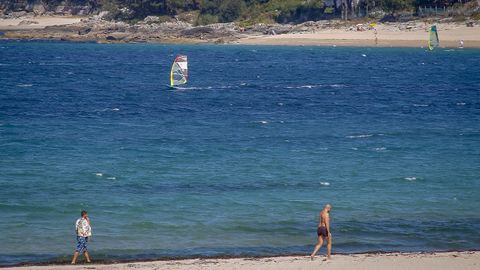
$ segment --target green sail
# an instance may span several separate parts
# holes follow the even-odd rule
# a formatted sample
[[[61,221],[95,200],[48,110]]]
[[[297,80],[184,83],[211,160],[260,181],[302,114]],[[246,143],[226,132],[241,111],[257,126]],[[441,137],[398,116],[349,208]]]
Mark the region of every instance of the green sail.
[[[429,50],[433,50],[435,48],[439,46],[439,41],[437,29],[435,25],[433,25],[430,30],[429,32],[429,36],[428,45]]]

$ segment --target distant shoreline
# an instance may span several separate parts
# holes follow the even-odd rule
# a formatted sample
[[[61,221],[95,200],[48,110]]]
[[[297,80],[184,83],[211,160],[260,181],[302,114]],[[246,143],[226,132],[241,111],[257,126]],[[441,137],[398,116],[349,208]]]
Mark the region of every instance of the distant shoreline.
[[[329,40],[294,40],[290,39],[264,40],[261,39],[257,42],[246,41],[242,40],[237,42],[219,44],[219,43],[192,40],[175,40],[171,39],[167,40],[145,41],[113,42],[106,42],[99,40],[62,39],[28,38],[15,37],[17,38],[0,38],[0,40],[9,41],[18,41],[33,42],[37,41],[54,42],[88,43],[105,44],[160,44],[183,45],[224,45],[237,46],[241,45],[248,46],[277,46],[302,47],[306,46],[321,47],[347,47],[370,48],[413,48],[426,49],[427,47],[426,42],[419,40],[408,41],[402,40],[389,40],[387,41],[381,40],[376,44],[370,41],[361,41],[353,39],[347,39],[337,40],[333,39]],[[439,47],[439,49],[479,49],[480,47],[480,41],[467,41],[470,45],[463,48],[459,48],[457,42],[453,41],[444,41]]]
[[[308,46],[331,47],[349,47],[372,48],[412,48],[427,49],[427,45],[425,41],[419,40],[408,41],[402,40],[379,40],[377,44],[370,41],[361,41],[353,39],[347,39],[337,40],[333,39],[317,40],[296,40],[285,38],[286,39],[268,40],[260,40],[257,42],[253,43],[242,41],[237,45],[258,45],[281,46]],[[439,47],[439,49],[460,49],[456,41],[444,41]],[[463,48],[480,48],[480,41],[469,41],[469,46]]]
[[[321,265],[324,267],[332,267],[326,269],[357,269],[360,267],[371,269],[399,269],[405,266],[406,263],[414,269],[476,269],[480,261],[480,251],[448,251],[444,252],[379,252],[344,254],[333,254],[331,261],[323,261],[324,255],[318,255],[314,261],[310,261],[309,257],[304,255],[255,256],[225,256],[203,257],[173,257],[169,259],[135,260],[109,261],[98,261],[88,265],[93,269],[109,269],[113,266],[117,269],[125,269],[134,267],[141,270],[154,268],[169,269],[232,269],[233,266],[237,269],[288,269],[292,268],[299,269],[312,269]],[[82,263],[72,266],[66,263],[40,263],[38,264],[21,264],[9,266],[0,266],[3,269],[62,269],[66,268],[73,269],[84,269],[87,264]]]
[[[118,43],[160,43],[183,44],[226,44],[259,45],[318,46],[383,47],[410,47],[425,48],[427,44],[428,29],[430,25],[436,24],[439,32],[440,42],[440,48],[458,48],[462,39],[464,43],[464,48],[480,48],[480,23],[476,22],[468,26],[463,22],[427,22],[418,20],[414,21],[397,23],[374,23],[375,27],[369,27],[367,23],[361,23],[338,21],[325,21],[309,22],[297,25],[257,25],[250,29],[243,31],[241,27],[233,23],[197,26],[182,22],[152,23],[140,23],[132,25],[121,22],[112,22],[90,17],[49,17],[42,16],[10,19],[0,19],[0,39],[27,40],[57,40],[77,42]]]
[[[377,24],[374,29],[366,29],[362,31],[357,31],[346,28],[338,28],[316,29],[310,32],[300,33],[289,33],[278,35],[251,37],[245,38],[238,40],[238,44],[270,45],[302,45],[339,46],[362,47],[409,47],[424,48],[428,46],[427,44],[428,28],[432,25],[417,20],[412,22],[397,24],[388,23],[382,24]],[[440,43],[440,48],[458,48],[461,39],[464,43],[464,48],[480,48],[480,26],[468,27],[464,24],[456,23],[437,23],[437,29],[439,29]]]

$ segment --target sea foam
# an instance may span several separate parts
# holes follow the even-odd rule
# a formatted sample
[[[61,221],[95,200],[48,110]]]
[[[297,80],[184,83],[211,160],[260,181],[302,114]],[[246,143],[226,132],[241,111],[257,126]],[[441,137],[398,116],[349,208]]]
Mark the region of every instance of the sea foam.
[[[366,138],[371,137],[374,135],[372,134],[363,134],[359,135],[354,135],[346,136],[346,138],[354,139],[355,138]]]
[[[32,85],[34,84],[18,84],[15,86],[25,88],[30,87],[34,86]]]

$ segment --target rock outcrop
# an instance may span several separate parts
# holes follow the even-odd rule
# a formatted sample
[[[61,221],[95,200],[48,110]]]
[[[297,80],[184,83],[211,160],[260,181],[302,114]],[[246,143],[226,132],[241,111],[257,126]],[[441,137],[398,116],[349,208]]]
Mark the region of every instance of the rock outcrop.
[[[79,15],[77,16],[89,15],[96,11],[96,1],[74,0],[53,1],[35,0],[0,0],[0,14],[3,14],[3,16],[7,16],[21,12],[31,13],[35,15],[53,14],[56,15]]]

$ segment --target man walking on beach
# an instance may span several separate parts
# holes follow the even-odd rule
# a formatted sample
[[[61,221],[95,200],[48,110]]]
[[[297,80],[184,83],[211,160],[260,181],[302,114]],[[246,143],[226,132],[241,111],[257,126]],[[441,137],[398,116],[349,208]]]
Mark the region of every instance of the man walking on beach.
[[[77,240],[77,244],[73,257],[71,264],[75,264],[79,254],[83,253],[86,259],[87,263],[91,262],[89,254],[87,248],[87,243],[90,236],[92,235],[90,222],[87,211],[83,210],[82,212],[81,210],[81,217],[77,220],[75,225],[76,229]]]
[[[332,238],[330,228],[330,220],[329,213],[331,209],[332,208],[330,204],[326,204],[323,209],[320,213],[319,223],[317,229],[318,242],[317,243],[311,255],[311,260],[313,260],[316,254],[322,246],[325,239],[327,240],[327,259],[331,259],[331,254]]]

